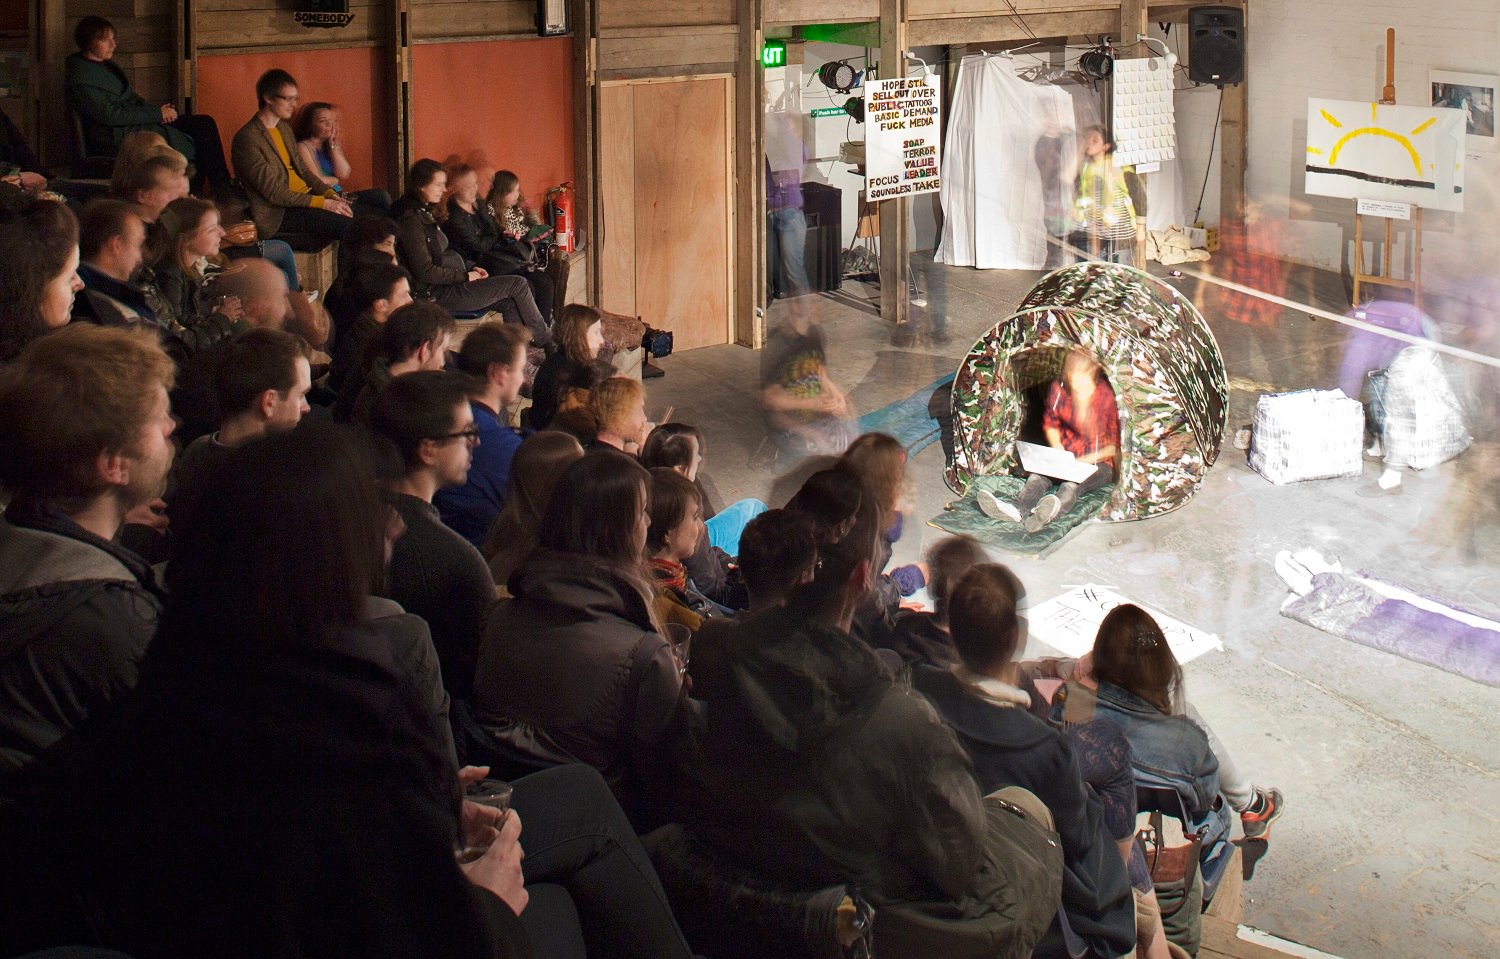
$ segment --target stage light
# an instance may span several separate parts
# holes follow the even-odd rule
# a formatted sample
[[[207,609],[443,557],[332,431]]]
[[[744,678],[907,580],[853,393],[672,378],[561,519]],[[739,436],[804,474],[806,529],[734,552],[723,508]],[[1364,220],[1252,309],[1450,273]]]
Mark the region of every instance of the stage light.
[[[1107,80],[1112,76],[1114,67],[1113,50],[1106,46],[1102,45],[1086,52],[1079,58],[1078,69],[1086,76],[1097,81]]]
[[[843,103],[843,109],[855,122],[864,123],[865,119],[865,102],[863,97],[850,97]]]
[[[818,68],[817,75],[820,81],[827,87],[840,93],[848,93],[858,83],[859,75],[853,66],[845,60],[826,62]]]

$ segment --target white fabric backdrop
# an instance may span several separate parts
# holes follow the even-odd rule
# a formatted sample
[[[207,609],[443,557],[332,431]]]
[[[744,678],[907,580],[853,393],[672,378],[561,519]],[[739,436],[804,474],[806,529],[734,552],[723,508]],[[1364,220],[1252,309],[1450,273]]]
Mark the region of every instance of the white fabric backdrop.
[[[946,264],[984,268],[1040,269],[1046,258],[1046,233],[1043,221],[1043,188],[1035,157],[1037,141],[1046,134],[1062,135],[1065,156],[1077,155],[1073,99],[1061,88],[1019,80],[1013,60],[998,56],[970,56],[962,61],[952,104],[943,160],[941,199],[945,221],[936,261]]]

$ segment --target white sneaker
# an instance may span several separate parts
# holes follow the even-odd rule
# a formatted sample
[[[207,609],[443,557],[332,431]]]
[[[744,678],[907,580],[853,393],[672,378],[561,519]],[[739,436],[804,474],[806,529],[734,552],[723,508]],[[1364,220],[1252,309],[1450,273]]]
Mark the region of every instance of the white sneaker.
[[[1015,506],[999,499],[990,491],[981,489],[977,492],[976,497],[979,507],[983,513],[993,519],[1018,523],[1023,518]]]

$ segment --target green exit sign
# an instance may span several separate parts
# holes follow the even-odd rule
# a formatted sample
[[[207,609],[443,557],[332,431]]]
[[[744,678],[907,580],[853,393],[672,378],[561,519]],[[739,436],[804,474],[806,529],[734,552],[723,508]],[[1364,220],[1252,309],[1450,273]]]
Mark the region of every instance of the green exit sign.
[[[841,106],[832,106],[815,108],[811,111],[812,118],[833,117],[843,117],[848,116],[847,111]]]
[[[761,56],[762,66],[768,68],[786,66],[786,46],[784,41],[772,39],[764,42]]]

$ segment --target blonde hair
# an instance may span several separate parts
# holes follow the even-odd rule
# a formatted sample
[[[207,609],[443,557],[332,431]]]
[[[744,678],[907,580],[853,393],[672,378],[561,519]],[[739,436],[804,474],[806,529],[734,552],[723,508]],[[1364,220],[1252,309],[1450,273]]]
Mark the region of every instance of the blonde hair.
[[[601,431],[606,430],[615,425],[637,405],[645,402],[645,392],[643,386],[637,381],[623,376],[613,376],[595,386],[590,397],[590,409]]]

